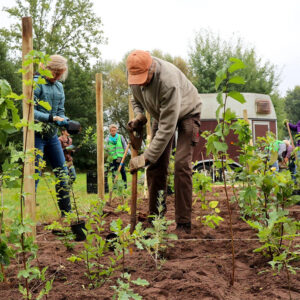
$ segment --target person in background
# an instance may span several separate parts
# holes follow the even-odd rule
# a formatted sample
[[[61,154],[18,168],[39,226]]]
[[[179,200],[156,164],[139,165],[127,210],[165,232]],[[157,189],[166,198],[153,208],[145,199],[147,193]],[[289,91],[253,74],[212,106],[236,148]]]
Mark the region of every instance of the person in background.
[[[110,132],[109,136],[105,140],[105,150],[107,154],[107,159],[108,166],[105,172],[105,193],[109,193],[108,178],[108,172],[111,171],[112,173],[112,178],[114,178],[115,174],[118,169],[127,146],[127,142],[123,136],[117,132],[118,130],[118,126],[112,123],[109,127],[109,132]],[[124,183],[124,187],[127,188],[127,179],[125,169],[123,164],[120,171]],[[128,150],[128,154],[130,154],[130,150]]]
[[[158,214],[158,198],[163,190],[163,205],[166,211],[166,200],[168,167],[173,139],[176,128],[178,128],[178,136],[175,160],[175,177],[174,181],[175,193],[175,208],[176,232],[183,235],[191,233],[192,193],[192,157],[194,149],[200,138],[200,116],[202,103],[196,88],[178,68],[169,62],[151,56],[148,51],[136,50],[129,54],[127,60],[128,80],[133,96],[131,100],[136,117],[127,124],[133,131],[142,124],[145,118],[144,111],[148,111],[154,120],[152,124],[152,139],[150,144],[143,154],[131,159],[130,164],[131,172],[135,172],[139,169],[147,166],[147,176],[149,195],[149,216]]]
[[[270,160],[274,162],[271,167],[275,167],[277,172],[280,170],[279,163],[282,163],[283,159],[283,153],[286,153],[286,145],[284,141],[279,140],[275,140],[272,144],[270,148],[271,153],[271,157]]]
[[[71,206],[69,193],[68,170],[65,164],[65,159],[61,144],[57,135],[58,127],[64,126],[68,125],[68,120],[65,114],[65,110],[64,106],[65,100],[65,96],[63,86],[59,80],[63,81],[67,78],[68,68],[67,61],[63,56],[57,55],[51,55],[49,63],[45,66],[41,66],[47,69],[52,73],[52,77],[45,77],[46,84],[38,84],[36,89],[34,91],[34,116],[35,120],[42,123],[43,132],[35,132],[35,148],[38,150],[36,156],[36,172],[41,172],[43,157],[47,157],[58,180],[56,187],[57,198],[62,217],[67,213],[71,211]],[[38,104],[41,100],[49,103],[51,110],[49,111],[43,106]],[[34,80],[37,81],[40,75],[35,73]],[[36,190],[38,185],[38,180],[36,180]]]
[[[296,163],[296,159],[299,160],[300,158],[300,151],[298,150],[296,154],[291,158],[289,169],[290,169],[293,176],[294,182],[296,179],[295,177],[297,169]],[[290,130],[295,132],[298,134],[300,134],[300,120],[295,124],[290,123],[289,120],[285,119],[284,122],[285,126],[287,126],[291,129]],[[300,147],[300,139],[298,136],[296,147]]]
[[[67,129],[62,129],[61,131],[61,135],[59,138],[64,154],[67,166],[69,173],[70,179],[70,183],[73,184],[76,179],[76,173],[75,168],[73,162],[73,158],[72,156],[75,151],[75,147],[72,144],[72,139]]]
[[[284,122],[284,124],[290,128],[292,132],[293,131],[296,132],[298,134],[300,134],[300,120],[296,123],[298,124],[293,124],[288,121],[290,120],[285,119]],[[296,147],[300,147],[300,138],[297,138],[297,142]],[[299,159],[300,157],[300,151],[298,151],[297,154],[297,159]]]
[[[295,161],[295,157],[292,153],[294,149],[295,148],[291,145],[289,140],[283,140],[286,146],[286,151],[282,153],[283,161],[283,162],[288,168],[291,173],[292,177],[294,180],[295,182],[296,166]]]

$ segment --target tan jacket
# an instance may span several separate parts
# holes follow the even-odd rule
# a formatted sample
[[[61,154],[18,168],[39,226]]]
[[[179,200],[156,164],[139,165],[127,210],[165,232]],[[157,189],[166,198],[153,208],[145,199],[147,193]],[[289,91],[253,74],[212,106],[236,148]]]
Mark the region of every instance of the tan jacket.
[[[65,149],[67,148],[67,147],[72,145],[72,138],[63,136],[62,134],[59,138],[58,138],[61,144],[64,154],[66,162],[72,162],[73,160],[72,155],[71,157],[71,152]]]
[[[146,110],[150,113],[151,116],[159,122],[159,127],[154,138],[151,142],[148,149],[144,153],[146,159],[153,163],[156,162],[163,152],[175,132],[178,121],[193,115],[201,113],[201,100],[197,90],[193,85],[177,67],[170,63],[160,59],[153,57],[156,63],[156,67],[153,79],[150,84],[144,87],[136,85],[131,85],[131,88],[133,96],[132,103],[135,114],[142,113]]]

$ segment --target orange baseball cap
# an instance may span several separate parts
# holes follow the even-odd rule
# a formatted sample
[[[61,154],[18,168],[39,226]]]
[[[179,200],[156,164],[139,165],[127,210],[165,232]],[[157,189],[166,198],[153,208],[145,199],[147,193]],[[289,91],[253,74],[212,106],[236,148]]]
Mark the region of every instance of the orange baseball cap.
[[[127,58],[127,62],[128,78],[128,84],[142,84],[146,82],[148,76],[148,72],[150,67],[152,63],[152,58],[149,52],[141,50],[135,50],[130,53]]]

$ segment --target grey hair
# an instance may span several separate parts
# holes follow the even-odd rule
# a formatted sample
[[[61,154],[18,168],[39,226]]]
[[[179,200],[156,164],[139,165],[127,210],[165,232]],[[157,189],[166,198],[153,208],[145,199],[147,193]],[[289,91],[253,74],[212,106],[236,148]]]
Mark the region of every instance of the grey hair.
[[[64,73],[62,74],[61,81],[65,81],[67,77],[68,73],[68,68],[67,59],[60,55],[55,54],[50,56],[50,60],[47,65],[47,68],[52,71],[59,71],[64,70]]]
[[[118,131],[118,126],[116,124],[112,124],[110,125],[109,126],[109,130],[111,130],[111,128],[116,128]]]

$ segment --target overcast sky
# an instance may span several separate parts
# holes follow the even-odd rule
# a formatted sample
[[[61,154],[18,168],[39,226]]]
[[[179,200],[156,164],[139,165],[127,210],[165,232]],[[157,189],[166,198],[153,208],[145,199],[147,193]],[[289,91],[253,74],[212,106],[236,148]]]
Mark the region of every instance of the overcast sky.
[[[300,83],[300,0],[226,0],[154,0],[150,1],[140,0],[93,0],[95,4],[95,12],[102,18],[104,34],[108,39],[108,45],[101,45],[102,58],[119,62],[127,52],[132,49],[151,50],[157,48],[174,56],[179,55],[186,59],[196,33],[203,28],[208,29],[218,34],[224,39],[229,39],[234,33],[244,40],[244,44],[255,48],[257,53],[264,61],[268,60],[277,66],[282,73],[281,78],[280,92],[284,96],[287,89],[292,89]],[[0,27],[5,26],[9,23],[6,14],[0,10]],[[0,0],[0,7],[10,6],[13,1]]]

